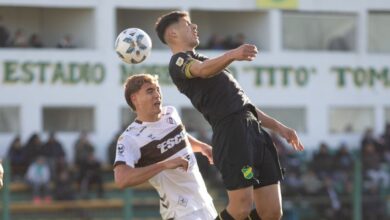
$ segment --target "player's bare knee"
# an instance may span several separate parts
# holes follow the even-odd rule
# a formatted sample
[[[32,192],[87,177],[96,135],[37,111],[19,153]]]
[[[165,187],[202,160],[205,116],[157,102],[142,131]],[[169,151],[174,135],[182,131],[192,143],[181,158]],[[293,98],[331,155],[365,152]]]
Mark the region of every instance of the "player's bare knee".
[[[249,197],[240,197],[233,201],[230,201],[228,207],[228,209],[232,216],[234,216],[235,219],[245,219],[250,213],[252,209],[253,200]]]
[[[251,207],[246,207],[242,206],[244,207],[237,207],[236,209],[232,210],[232,211],[231,215],[236,219],[245,219],[249,216],[251,209]]]

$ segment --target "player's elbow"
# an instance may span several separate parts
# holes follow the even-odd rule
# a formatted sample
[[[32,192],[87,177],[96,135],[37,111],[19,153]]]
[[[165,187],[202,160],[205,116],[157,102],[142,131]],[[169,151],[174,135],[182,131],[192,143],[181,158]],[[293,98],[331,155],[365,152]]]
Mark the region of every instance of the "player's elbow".
[[[128,186],[127,185],[124,178],[119,176],[120,175],[115,175],[115,183],[117,186],[119,188],[123,190],[124,189]]]
[[[115,184],[116,184],[118,188],[122,190],[126,188],[126,185],[124,181],[119,180],[115,179]]]
[[[131,186],[130,182],[129,184],[128,182],[123,168],[121,167],[116,167],[114,170],[114,181],[118,188],[123,189],[124,189],[129,186]]]

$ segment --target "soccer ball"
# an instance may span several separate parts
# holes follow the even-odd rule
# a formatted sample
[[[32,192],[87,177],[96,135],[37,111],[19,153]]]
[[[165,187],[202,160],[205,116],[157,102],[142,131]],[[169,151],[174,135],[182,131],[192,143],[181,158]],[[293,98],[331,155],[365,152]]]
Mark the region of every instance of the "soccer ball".
[[[148,34],[144,31],[138,28],[129,28],[122,31],[118,36],[115,42],[115,50],[120,59],[125,62],[131,64],[135,64],[143,62],[149,55],[152,47],[152,43],[151,39]]]

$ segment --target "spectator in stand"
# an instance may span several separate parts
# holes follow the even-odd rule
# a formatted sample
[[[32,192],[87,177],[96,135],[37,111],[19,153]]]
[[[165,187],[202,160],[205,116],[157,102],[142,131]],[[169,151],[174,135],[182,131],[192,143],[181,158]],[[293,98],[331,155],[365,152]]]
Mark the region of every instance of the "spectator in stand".
[[[69,168],[64,157],[62,157],[57,161],[56,168],[56,174],[54,180],[54,199],[57,200],[73,200],[76,198],[75,193],[73,181],[74,180],[73,175],[73,174]]]
[[[231,46],[232,49],[236,48],[242,45],[242,44],[246,43],[246,38],[244,34],[242,33],[238,33],[233,40]]]
[[[342,143],[338,149],[334,157],[334,175],[333,175],[336,181],[341,181],[343,184],[351,178],[353,173],[354,159],[352,155],[348,150],[348,145],[347,147],[346,143]]]
[[[26,158],[26,160],[29,166],[32,162],[34,162],[38,156],[43,156],[44,154],[43,150],[43,146],[40,138],[38,134],[37,133],[33,133],[30,137],[25,147],[24,147]]]
[[[39,35],[35,33],[31,35],[29,41],[29,46],[35,48],[42,48],[43,46],[42,40],[41,39]]]
[[[383,156],[384,152],[384,148],[382,144],[380,142],[374,135],[373,129],[369,128],[367,129],[366,129],[362,138],[361,143],[361,147],[365,146],[368,142],[374,143],[373,144],[375,149],[379,154],[381,156],[381,160],[384,159]]]
[[[381,141],[384,151],[384,152],[383,156],[386,164],[390,164],[390,123],[387,123],[385,127],[385,130],[383,135],[382,136]]]
[[[94,147],[90,142],[88,138],[88,134],[84,131],[80,133],[79,137],[76,142],[74,146],[74,150],[75,156],[74,154],[75,161],[75,165],[78,167],[80,167],[83,162],[88,158],[88,155],[92,152],[94,152]]]
[[[4,47],[8,46],[9,40],[9,32],[5,26],[3,24],[3,19],[1,15],[0,16],[0,48],[3,47]]]
[[[208,41],[206,49],[218,50],[223,50],[225,49],[224,44],[224,38],[218,34],[213,34]]]
[[[46,203],[50,203],[52,199],[51,200],[50,185],[50,169],[48,164],[46,160],[43,156],[39,156],[28,168],[26,175],[26,179],[29,184],[32,188],[33,192],[33,200],[34,204],[40,204],[43,200],[43,198]]]
[[[10,145],[7,153],[10,164],[12,176],[12,179],[15,180],[23,179],[23,177],[27,169],[28,164],[26,160],[26,156],[25,150],[22,146],[20,136],[16,136],[13,140]]]
[[[25,35],[25,34],[22,29],[17,29],[15,33],[13,39],[11,41],[11,47],[18,47],[23,48],[28,47],[28,41]]]
[[[298,196],[302,194],[303,188],[303,184],[302,180],[300,176],[297,172],[293,171],[291,172],[289,172],[288,175],[286,175],[283,185],[285,186],[284,195],[288,197],[289,196]]]
[[[370,184],[363,195],[363,206],[362,204],[363,218],[361,219],[368,220],[382,220],[389,219],[385,217],[386,215],[386,209],[385,205],[386,203],[381,199],[379,186],[374,184]]]
[[[306,172],[304,172],[301,178],[302,179],[303,191],[305,195],[313,196],[317,196],[323,186],[321,181],[317,176],[313,170],[309,168]]]
[[[318,152],[314,154],[312,162],[312,167],[317,175],[321,178],[323,178],[327,176],[330,176],[333,171],[333,163],[334,165],[333,157],[330,153],[329,148],[327,144],[323,142],[323,143],[320,144],[320,148]]]
[[[57,47],[58,48],[75,48],[75,46],[73,42],[73,39],[71,35],[66,35],[58,42]]]
[[[121,133],[116,133],[110,142],[107,149],[108,160],[110,165],[113,165],[115,161],[116,152],[117,144],[118,139]]]
[[[90,152],[88,155],[86,160],[82,163],[80,168],[81,176],[81,182],[80,187],[81,191],[81,195],[83,198],[87,198],[92,186],[95,185],[97,186],[97,194],[99,198],[103,198],[103,184],[102,171],[101,164],[96,158],[94,155],[94,152]]]
[[[362,160],[363,174],[364,182],[369,185],[376,185],[379,187],[388,187],[390,183],[390,178],[388,173],[381,167],[380,156],[378,152],[376,150],[374,143],[370,142],[368,142],[363,146],[362,157],[361,155]]]
[[[324,184],[320,194],[325,197],[325,201],[318,206],[318,212],[326,219],[332,220],[335,219],[340,219],[339,214],[341,210],[341,202],[334,183],[331,177],[330,176],[326,176],[323,180]]]
[[[56,169],[56,162],[60,160],[61,158],[65,158],[65,153],[62,144],[57,140],[54,132],[51,132],[47,141],[43,146],[42,153],[46,158],[50,167],[50,170],[53,175],[51,176],[55,179],[56,172],[54,172]]]

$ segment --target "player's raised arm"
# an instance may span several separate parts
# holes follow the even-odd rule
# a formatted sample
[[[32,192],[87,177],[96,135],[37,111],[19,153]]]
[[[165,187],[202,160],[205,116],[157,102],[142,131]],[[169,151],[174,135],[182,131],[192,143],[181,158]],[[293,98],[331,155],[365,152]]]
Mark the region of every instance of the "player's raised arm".
[[[256,108],[257,115],[259,120],[263,126],[270,129],[274,131],[287,140],[288,143],[292,145],[295,150],[299,151],[303,151],[304,147],[299,138],[295,130],[292,129],[286,126],[277,120],[268,115],[262,111],[260,109]]]
[[[239,47],[235,49],[230,50],[219,56],[215,58],[209,59],[202,62],[195,59],[188,64],[190,73],[194,77],[207,78],[211,76],[215,75],[219,73],[234,61],[252,61],[256,56],[258,52],[257,47],[254,45],[248,44],[244,44]]]
[[[114,174],[115,182],[121,189],[132,186],[138,185],[145,182],[162,171],[168,169],[174,169],[180,167],[184,168],[182,169],[187,171],[188,166],[188,162],[185,158],[181,157],[176,157],[178,158],[171,159],[153,164],[145,167],[135,168],[129,166],[124,163],[119,164],[115,166],[114,170]]]

